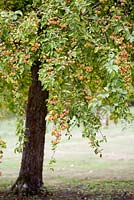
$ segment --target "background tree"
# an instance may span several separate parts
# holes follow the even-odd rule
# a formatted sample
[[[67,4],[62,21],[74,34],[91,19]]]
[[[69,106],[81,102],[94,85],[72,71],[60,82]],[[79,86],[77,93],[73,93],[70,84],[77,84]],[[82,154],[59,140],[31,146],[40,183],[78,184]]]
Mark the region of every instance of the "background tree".
[[[38,0],[28,7],[28,12],[22,7],[23,12],[17,10],[13,12],[7,11],[1,11],[0,54],[0,60],[1,66],[0,70],[1,106],[4,101],[10,109],[17,114],[18,118],[17,133],[23,147],[23,151],[21,167],[18,179],[12,189],[19,192],[35,193],[39,192],[43,183],[42,176],[42,172],[44,149],[45,119],[53,122],[53,126],[52,134],[54,138],[52,142],[53,148],[60,142],[63,131],[67,130],[67,135],[71,138],[71,126],[83,126],[83,136],[89,138],[90,146],[94,148],[95,153],[100,153],[100,143],[105,139],[104,135],[100,140],[101,119],[108,113],[115,122],[121,118],[128,120],[131,116],[128,105],[128,100],[132,89],[133,91],[133,43],[134,39],[133,22],[134,17],[133,10],[134,6],[132,1],[128,2],[124,0],[115,1],[99,0],[101,1],[87,0],[60,0],[40,1]],[[23,134],[23,121],[25,110],[26,112],[25,134]]]

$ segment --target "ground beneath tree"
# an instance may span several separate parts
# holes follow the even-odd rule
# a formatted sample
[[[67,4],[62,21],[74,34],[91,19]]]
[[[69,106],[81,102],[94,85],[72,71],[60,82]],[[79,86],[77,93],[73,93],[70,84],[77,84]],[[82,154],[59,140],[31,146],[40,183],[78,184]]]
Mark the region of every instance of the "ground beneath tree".
[[[134,200],[134,181],[107,181],[102,181],[100,182],[90,182],[92,183],[84,182],[83,183],[78,185],[76,184],[62,184],[48,188],[48,192],[47,196],[43,194],[36,196],[30,197],[29,195],[28,197],[24,196],[25,197],[20,196],[6,195],[5,190],[1,190],[0,195],[0,200]]]

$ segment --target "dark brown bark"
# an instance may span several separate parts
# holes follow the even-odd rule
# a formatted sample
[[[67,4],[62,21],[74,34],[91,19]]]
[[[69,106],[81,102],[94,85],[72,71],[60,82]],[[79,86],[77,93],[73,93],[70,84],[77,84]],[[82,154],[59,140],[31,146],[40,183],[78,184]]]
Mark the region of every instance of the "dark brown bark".
[[[43,184],[43,180],[42,173],[43,169],[44,147],[45,139],[46,123],[45,118],[47,114],[46,100],[48,97],[48,92],[42,90],[41,82],[38,79],[38,75],[39,67],[34,65],[31,69],[32,75],[32,84],[29,90],[28,101],[26,113],[26,126],[25,135],[26,141],[24,145],[23,150],[21,165],[19,176],[17,180],[12,189],[16,192],[21,193],[23,192],[28,193],[36,194],[39,191]]]

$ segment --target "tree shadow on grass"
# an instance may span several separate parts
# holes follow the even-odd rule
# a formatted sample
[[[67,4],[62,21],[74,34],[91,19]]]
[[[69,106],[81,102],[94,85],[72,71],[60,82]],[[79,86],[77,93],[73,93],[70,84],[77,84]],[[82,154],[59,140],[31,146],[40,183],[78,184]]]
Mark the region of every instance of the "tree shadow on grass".
[[[103,182],[96,182],[92,183],[92,182],[89,183],[85,182],[78,185],[76,184],[64,184],[56,185],[52,187],[48,187],[48,191],[47,195],[42,193],[43,194],[31,196],[25,196],[8,194],[8,196],[4,189],[0,191],[0,200],[134,200],[134,192],[132,188],[134,188],[134,183],[133,181],[121,182],[116,182],[118,181],[112,182],[105,182],[101,181]]]

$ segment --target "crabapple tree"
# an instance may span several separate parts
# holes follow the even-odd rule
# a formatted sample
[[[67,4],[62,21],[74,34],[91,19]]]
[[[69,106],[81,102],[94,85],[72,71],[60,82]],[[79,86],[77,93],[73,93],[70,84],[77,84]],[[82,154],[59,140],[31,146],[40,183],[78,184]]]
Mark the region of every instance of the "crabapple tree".
[[[19,8],[15,3],[8,7],[1,6],[0,19],[0,92],[0,106],[4,105],[17,114],[17,132],[20,143],[18,150],[22,147],[23,149],[21,166],[19,176],[12,189],[18,192],[38,193],[43,185],[42,172],[44,149],[46,120],[53,122],[52,137],[53,135],[52,144],[54,149],[60,141],[63,135],[67,130],[67,136],[71,136],[71,127],[75,126],[79,126],[83,127],[83,137],[88,138],[90,146],[94,149],[95,153],[100,153],[100,143],[105,139],[104,135],[100,140],[100,132],[102,118],[108,113],[111,120],[117,121],[121,118],[127,120],[131,120],[131,115],[128,105],[129,96],[133,93],[134,71],[134,31],[133,27],[134,21],[134,15],[133,11],[134,7],[133,1],[121,0],[114,1],[102,0],[37,0],[33,1],[25,1],[27,4]],[[25,125],[24,129],[24,116],[26,116]]]

